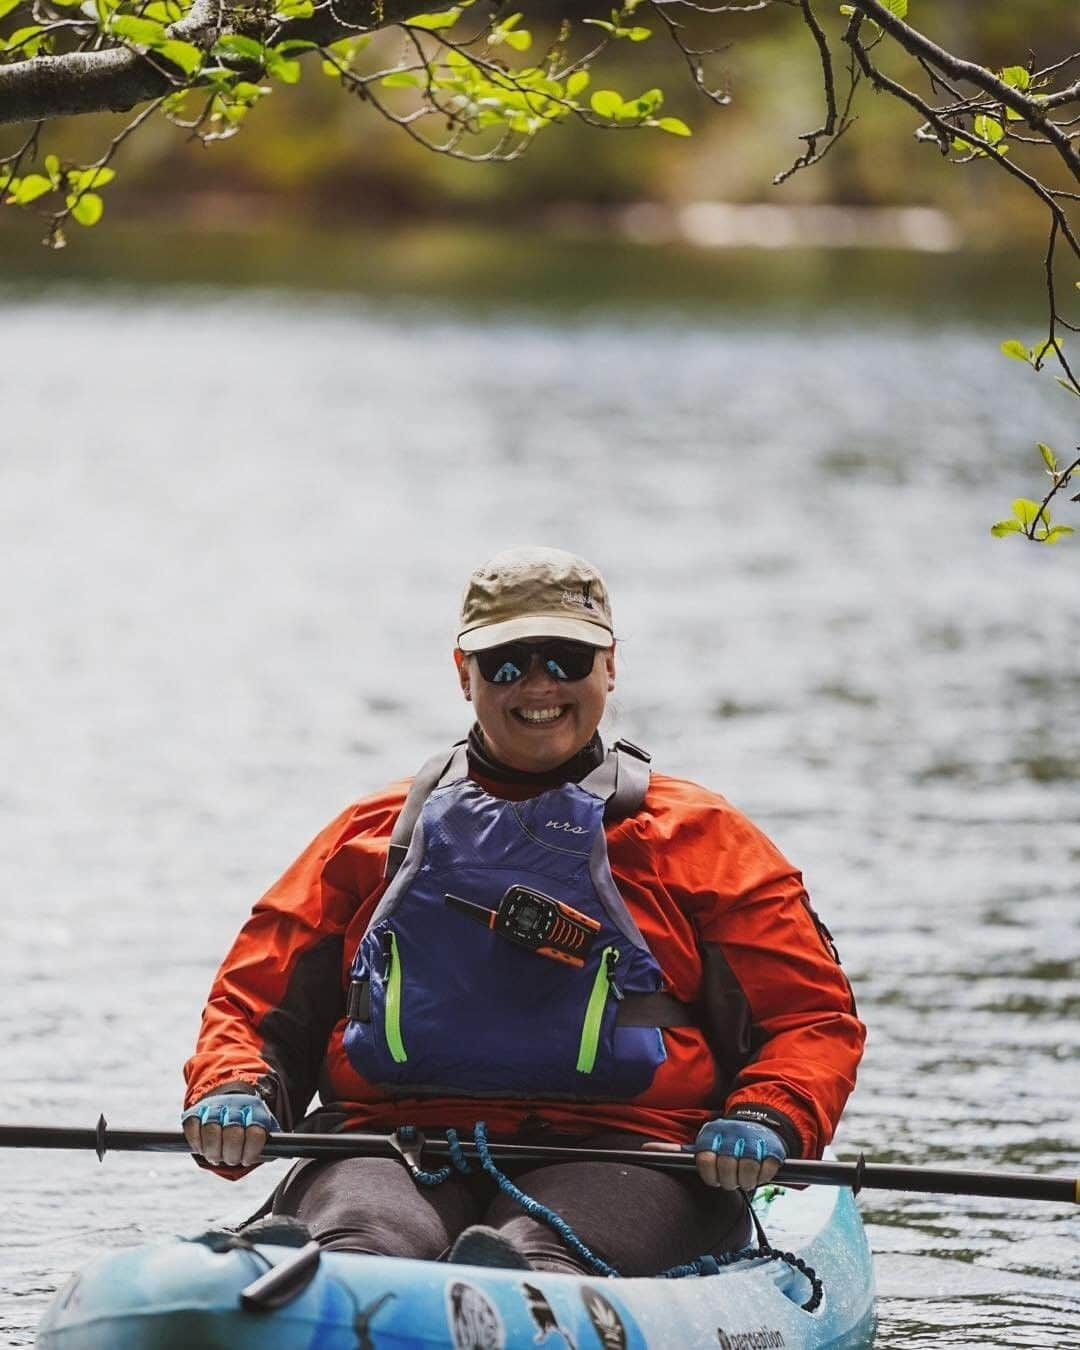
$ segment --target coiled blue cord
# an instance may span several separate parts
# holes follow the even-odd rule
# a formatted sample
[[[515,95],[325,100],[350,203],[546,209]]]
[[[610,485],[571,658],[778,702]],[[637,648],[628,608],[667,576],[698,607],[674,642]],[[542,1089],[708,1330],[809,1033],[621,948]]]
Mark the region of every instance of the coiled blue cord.
[[[528,1195],[500,1170],[490,1153],[485,1122],[478,1121],[474,1123],[473,1137],[481,1167],[493,1180],[500,1191],[515,1201],[525,1213],[553,1230],[568,1249],[575,1253],[594,1274],[609,1278],[619,1278],[620,1272],[591,1250],[557,1212]],[[691,1261],[662,1271],[654,1278],[671,1279],[716,1275],[723,1267],[747,1260],[781,1260],[803,1273],[811,1284],[811,1296],[803,1306],[805,1311],[814,1311],[820,1304],[823,1294],[821,1281],[807,1264],[792,1254],[779,1251],[771,1246],[748,1197],[744,1194],[760,1245],[718,1255],[703,1254]],[[437,1185],[448,1179],[453,1169],[464,1175],[470,1174],[470,1167],[462,1151],[459,1136],[455,1130],[447,1129],[446,1134],[452,1164],[431,1172],[417,1171],[412,1174],[419,1184],[427,1186]],[[405,1140],[415,1137],[415,1127],[402,1126],[397,1133]]]

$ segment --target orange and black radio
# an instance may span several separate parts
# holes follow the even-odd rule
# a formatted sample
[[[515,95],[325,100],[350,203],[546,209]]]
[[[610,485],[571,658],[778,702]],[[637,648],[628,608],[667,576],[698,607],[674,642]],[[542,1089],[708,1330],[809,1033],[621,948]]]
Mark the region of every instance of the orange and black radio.
[[[600,929],[598,921],[564,903],[523,885],[511,885],[504,894],[495,910],[448,893],[443,897],[449,905],[516,944],[542,956],[581,967]]]

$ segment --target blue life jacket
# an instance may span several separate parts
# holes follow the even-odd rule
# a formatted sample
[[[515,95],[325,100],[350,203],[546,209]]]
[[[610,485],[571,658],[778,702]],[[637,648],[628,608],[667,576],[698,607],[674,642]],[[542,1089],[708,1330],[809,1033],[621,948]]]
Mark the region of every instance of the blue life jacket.
[[[392,842],[388,871],[394,873],[353,958],[344,1046],[351,1064],[365,1079],[400,1095],[446,1095],[628,1100],[646,1091],[666,1054],[660,1028],[694,1021],[662,988],[661,970],[616,887],[609,864],[604,826],[606,806],[639,808],[648,780],[648,756],[621,741],[582,783],[567,783],[520,802],[495,797],[468,777],[464,746],[457,747],[448,764],[432,760],[418,776]],[[406,851],[401,839],[415,819]]]

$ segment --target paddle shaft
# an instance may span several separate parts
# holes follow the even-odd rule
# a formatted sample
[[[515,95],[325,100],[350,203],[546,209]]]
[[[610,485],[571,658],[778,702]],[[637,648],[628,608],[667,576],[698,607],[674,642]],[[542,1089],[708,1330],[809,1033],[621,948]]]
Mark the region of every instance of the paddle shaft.
[[[866,1163],[862,1158],[857,1163],[828,1160],[788,1160],[774,1178],[777,1183],[797,1185],[818,1184],[864,1189],[1028,1199],[1080,1204],[1080,1178],[965,1171],[945,1168]],[[111,1129],[101,1118],[96,1129],[0,1125],[0,1147],[79,1150],[94,1150],[101,1159],[107,1151],[189,1152],[182,1132]],[[580,1148],[529,1144],[491,1143],[490,1154],[503,1163],[537,1164],[541,1162],[606,1161],[671,1170],[693,1169],[694,1159],[692,1154],[628,1150]],[[263,1158],[336,1158],[354,1156],[401,1156],[390,1135],[356,1133],[312,1134],[282,1132],[269,1135],[262,1152]],[[424,1145],[425,1159],[448,1159],[451,1148],[444,1138],[427,1138]],[[479,1153],[474,1143],[463,1141],[459,1144],[464,1157],[475,1159]]]

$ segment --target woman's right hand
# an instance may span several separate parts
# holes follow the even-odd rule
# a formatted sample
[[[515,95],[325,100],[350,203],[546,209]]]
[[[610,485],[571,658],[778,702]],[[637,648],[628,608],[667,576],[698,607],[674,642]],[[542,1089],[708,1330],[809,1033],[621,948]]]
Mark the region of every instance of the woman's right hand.
[[[192,1152],[199,1155],[211,1166],[253,1168],[261,1162],[261,1153],[269,1133],[280,1130],[279,1123],[258,1094],[247,1084],[222,1090],[199,1100],[182,1113],[181,1122],[185,1138]]]

